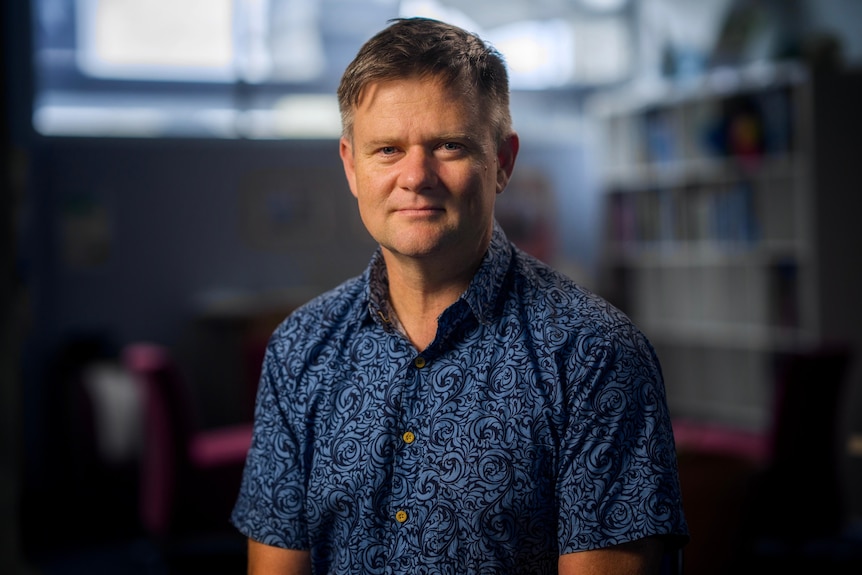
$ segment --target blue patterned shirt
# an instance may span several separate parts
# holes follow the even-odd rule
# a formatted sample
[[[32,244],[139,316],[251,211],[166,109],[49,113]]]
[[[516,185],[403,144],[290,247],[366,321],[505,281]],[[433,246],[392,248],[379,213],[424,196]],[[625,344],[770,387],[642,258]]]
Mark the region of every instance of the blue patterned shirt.
[[[272,334],[264,362],[257,401],[254,437],[232,521],[242,533],[261,543],[295,549],[310,549],[315,573],[482,574],[556,573],[559,554],[608,546],[652,535],[686,536],[673,439],[660,368],[652,346],[620,311],[512,245],[497,225],[488,252],[467,291],[439,317],[436,339],[419,353],[389,319],[386,270],[379,249],[363,274],[314,299],[290,315]]]

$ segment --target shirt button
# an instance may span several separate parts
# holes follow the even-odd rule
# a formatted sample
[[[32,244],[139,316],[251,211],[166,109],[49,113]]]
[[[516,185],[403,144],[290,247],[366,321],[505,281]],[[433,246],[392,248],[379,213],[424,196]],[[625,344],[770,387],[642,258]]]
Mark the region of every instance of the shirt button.
[[[403,433],[402,438],[405,443],[410,444],[414,442],[415,438],[415,436],[413,432],[407,431]]]
[[[419,356],[414,359],[414,364],[416,368],[422,368],[426,365],[426,361],[424,357],[420,356]]]
[[[396,521],[400,522],[398,523],[403,523],[407,520],[408,516],[406,511],[402,510],[398,510],[395,515]]]

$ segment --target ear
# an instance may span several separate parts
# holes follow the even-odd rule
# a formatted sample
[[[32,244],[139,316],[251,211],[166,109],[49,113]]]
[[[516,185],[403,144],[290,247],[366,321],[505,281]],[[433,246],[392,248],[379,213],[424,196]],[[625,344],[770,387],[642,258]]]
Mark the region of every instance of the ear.
[[[498,146],[497,155],[497,194],[502,193],[508,184],[512,174],[519,149],[519,138],[517,134],[513,132]]]
[[[352,196],[357,197],[356,177],[355,168],[355,160],[352,147],[352,144],[347,137],[341,137],[339,147],[339,151],[346,177]]]

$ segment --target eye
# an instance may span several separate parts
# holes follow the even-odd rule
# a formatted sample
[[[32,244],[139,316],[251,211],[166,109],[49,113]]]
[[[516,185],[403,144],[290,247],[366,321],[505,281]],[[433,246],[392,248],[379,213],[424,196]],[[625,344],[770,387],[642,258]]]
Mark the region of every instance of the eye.
[[[444,150],[449,151],[460,151],[464,149],[464,146],[456,142],[447,142],[441,145]]]
[[[393,146],[385,146],[381,148],[380,149],[380,153],[384,155],[391,155],[397,152],[397,148]]]

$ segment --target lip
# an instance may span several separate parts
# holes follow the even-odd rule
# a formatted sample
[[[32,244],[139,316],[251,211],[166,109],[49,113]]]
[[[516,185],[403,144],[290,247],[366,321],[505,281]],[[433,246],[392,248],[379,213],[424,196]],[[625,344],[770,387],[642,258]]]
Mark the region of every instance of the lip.
[[[414,206],[412,207],[405,207],[394,210],[398,213],[404,215],[414,215],[421,216],[439,213],[443,211],[443,208],[432,206]]]

